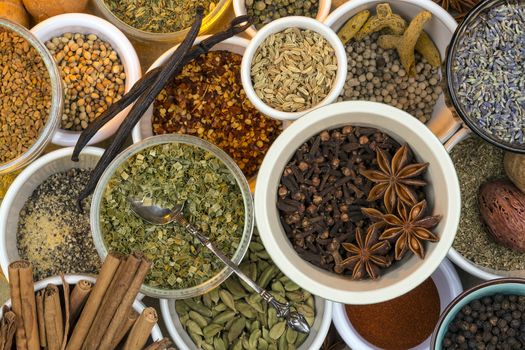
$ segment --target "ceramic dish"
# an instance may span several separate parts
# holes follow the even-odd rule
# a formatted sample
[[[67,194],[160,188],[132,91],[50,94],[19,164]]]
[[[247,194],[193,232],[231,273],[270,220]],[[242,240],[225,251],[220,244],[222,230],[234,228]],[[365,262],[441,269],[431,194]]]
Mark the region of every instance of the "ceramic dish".
[[[450,323],[461,309],[466,305],[472,301],[483,297],[498,294],[508,294],[525,295],[525,279],[511,278],[503,278],[486,282],[476,286],[462,293],[458,296],[450,303],[442,314],[433,334],[431,341],[431,349],[442,349],[442,342]]]
[[[525,271],[521,270],[513,271],[504,271],[487,268],[479,265],[466,258],[455,249],[452,246],[448,254],[449,259],[465,271],[472,275],[484,280],[490,280],[505,277],[525,277]],[[449,153],[457,145],[469,137],[473,137],[474,135],[470,129],[463,127],[447,141],[444,146]]]
[[[315,19],[320,22],[324,21],[330,12],[331,6],[331,0],[319,0],[318,11]],[[233,0],[233,4],[234,12],[236,16],[246,15],[247,13],[246,4],[246,0]],[[250,38],[253,38],[257,32],[256,28],[252,24],[252,26],[248,28],[245,32]]]
[[[43,42],[45,42],[55,37],[68,33],[96,34],[102,40],[110,44],[112,48],[116,51],[122,63],[126,74],[125,87],[125,92],[128,92],[131,87],[141,78],[141,66],[137,55],[133,46],[122,32],[121,32],[112,24],[98,17],[86,14],[74,13],[76,14],[65,14],[52,17],[40,23],[31,29],[32,33]],[[114,134],[129,111],[131,107],[128,107],[98,131],[88,144],[96,144],[110,137]],[[64,130],[59,128],[53,137],[52,143],[62,146],[74,146],[77,142],[81,132]]]
[[[32,33],[22,26],[8,20],[0,18],[0,28],[11,30],[29,42],[41,56],[46,67],[49,75],[52,94],[51,99],[51,106],[49,116],[45,126],[41,132],[38,138],[28,150],[17,158],[5,163],[0,163],[0,175],[10,173],[20,169],[30,163],[40,155],[47,145],[51,142],[52,138],[60,123],[63,110],[63,93],[62,82],[59,71],[53,58],[47,49]]]
[[[35,292],[46,288],[48,284],[52,284],[58,286],[62,286],[63,284],[61,278],[58,276],[53,276],[34,283],[36,284],[34,286]],[[96,282],[96,278],[86,275],[71,274],[67,275],[64,275],[65,280],[68,284],[73,285],[77,284],[80,280],[86,280],[94,283]],[[154,341],[158,341],[164,338],[161,332],[160,328],[157,323],[153,328],[151,332],[151,339]],[[141,301],[135,300],[133,304],[133,308],[137,313],[141,314],[146,307]],[[10,299],[3,305],[11,307],[11,301]],[[2,316],[2,311],[0,308],[0,319]]]
[[[166,33],[156,33],[140,30],[133,27],[124,22],[112,13],[106,4],[106,0],[94,0],[93,4],[98,12],[105,18],[124,32],[127,36],[137,40],[140,44],[157,43],[173,43],[182,41],[189,31],[189,28],[184,29],[176,32]],[[214,26],[227,12],[228,7],[230,6],[231,0],[218,0],[215,4],[214,8],[209,12],[203,20],[200,33],[203,34],[210,32]]]
[[[463,291],[461,282],[453,265],[446,259],[439,265],[437,270],[431,275],[431,277],[438,291],[440,300],[440,312],[443,312],[449,303],[458,295]],[[358,333],[349,320],[345,308],[345,304],[334,303],[333,308],[333,322],[339,333],[347,345],[362,350],[382,350],[367,341]],[[430,343],[430,337],[423,342],[423,343],[409,350],[425,350],[429,349]]]
[[[335,101],[341,92],[345,82],[347,71],[347,60],[345,50],[341,42],[335,33],[327,26],[311,18],[296,16],[289,16],[273,21],[261,29],[250,42],[244,54],[241,66],[241,77],[243,86],[247,96],[254,106],[263,114],[276,119],[283,120],[295,120],[309,112],[319,107],[327,105]],[[271,35],[293,27],[312,30],[323,36],[334,49],[337,60],[337,73],[332,88],[326,97],[317,105],[303,111],[297,112],[284,112],[271,107],[265,103],[259,98],[254,89],[251,77],[251,69],[252,61],[259,46],[263,43],[265,39]]]
[[[265,247],[278,267],[291,279],[303,288],[326,299],[349,304],[369,304],[389,300],[406,293],[420,284],[434,272],[445,257],[454,239],[460,216],[460,193],[458,180],[452,161],[440,142],[425,125],[401,110],[379,103],[359,101],[337,103],[317,109],[295,122],[280,135],[270,149],[259,171],[259,179],[255,192],[256,220],[260,235]],[[434,231],[440,240],[427,246],[425,259],[421,260],[414,255],[400,263],[393,266],[377,280],[355,281],[316,267],[301,258],[294,250],[282,227],[276,206],[277,190],[283,170],[297,148],[312,136],[324,130],[340,127],[345,125],[357,125],[377,128],[400,142],[408,142],[417,159],[430,163],[425,179],[430,183],[427,197],[434,214],[442,214],[442,219]]]
[[[19,213],[28,199],[36,188],[53,174],[74,168],[93,169],[105,150],[93,147],[86,147],[80,155],[79,162],[75,162],[71,161],[71,156],[74,148],[64,148],[49,153],[41,157],[24,169],[17,177],[7,192],[5,197],[0,206],[0,263],[4,276],[8,276],[8,266],[12,262],[20,259],[17,247],[17,237]]]
[[[231,260],[237,264],[241,262],[248,248],[251,238],[254,224],[252,199],[248,184],[242,172],[231,158],[220,149],[208,142],[195,137],[186,135],[171,134],[151,137],[129,147],[118,155],[109,165],[104,172],[97,185],[92,198],[90,217],[91,228],[95,246],[101,258],[105,258],[108,252],[101,229],[100,218],[100,209],[105,191],[109,181],[113,177],[116,170],[131,157],[135,154],[153,146],[170,143],[182,143],[201,148],[211,153],[224,163],[236,180],[243,197],[245,211],[244,230],[238,247]],[[219,285],[232,274],[232,270],[225,266],[221,271],[207,281],[194,287],[183,289],[166,289],[153,287],[143,284],[141,290],[144,295],[159,298],[188,298],[203,294]]]
[[[434,17],[425,25],[425,30],[433,40],[440,52],[442,59],[445,57],[447,47],[458,24],[451,15],[439,5],[430,0],[397,0],[395,1],[388,1],[391,7],[393,12],[398,14],[407,19],[413,18],[416,14],[423,10],[430,11]],[[451,112],[447,107],[445,103],[444,95],[443,93],[436,103],[431,119],[426,124],[440,140],[445,141],[456,131],[461,127],[461,122],[454,118]],[[375,11],[376,5],[386,2],[381,0],[353,0],[345,3],[332,12],[324,22],[327,25],[337,32],[349,19],[359,12],[365,10]]]
[[[320,348],[329,330],[332,318],[332,303],[319,297],[315,297],[315,306],[317,314],[309,335],[303,344],[296,349],[298,350],[307,350]],[[181,350],[197,350],[197,347],[182,326],[175,308],[176,300],[160,299],[160,305],[162,316],[169,334],[177,346]]]

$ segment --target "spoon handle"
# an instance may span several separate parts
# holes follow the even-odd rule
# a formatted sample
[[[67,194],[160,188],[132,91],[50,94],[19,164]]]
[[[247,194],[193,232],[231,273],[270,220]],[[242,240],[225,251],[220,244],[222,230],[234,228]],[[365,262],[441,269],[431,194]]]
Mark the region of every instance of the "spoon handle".
[[[218,249],[214,245],[207,237],[202,234],[179,212],[175,216],[175,220],[189,232],[198,238],[201,243],[211,251],[224,263],[229,267],[245,282],[254,290],[268,303],[276,309],[278,317],[284,318],[288,321],[288,325],[293,329],[299,332],[305,333],[309,333],[309,326],[303,316],[295,312],[291,312],[289,303],[284,304],[277,301],[272,294],[262,288],[248,276],[240,270],[239,266],[233,262]]]

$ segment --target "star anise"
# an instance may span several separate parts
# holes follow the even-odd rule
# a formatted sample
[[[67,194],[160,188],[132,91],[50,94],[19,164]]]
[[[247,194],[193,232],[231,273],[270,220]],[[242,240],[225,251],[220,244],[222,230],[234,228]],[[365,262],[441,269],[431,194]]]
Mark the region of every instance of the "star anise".
[[[397,151],[390,162],[386,153],[378,147],[376,151],[377,157],[377,162],[380,170],[369,170],[361,171],[361,174],[376,184],[371,190],[368,197],[368,201],[373,201],[384,197],[384,203],[388,213],[392,212],[396,206],[398,199],[407,204],[412,205],[416,203],[417,199],[416,195],[411,187],[414,186],[426,186],[425,180],[415,178],[423,173],[428,167],[429,163],[410,163],[410,150],[406,144],[401,147]]]
[[[391,214],[386,214],[382,216],[382,220],[389,226],[379,237],[380,240],[395,240],[395,260],[401,260],[409,249],[420,258],[424,258],[425,252],[423,241],[437,242],[439,238],[429,230],[433,228],[441,221],[441,216],[425,216],[425,212],[427,206],[426,199],[414,205],[409,207],[401,201],[398,204],[397,215]]]
[[[348,269],[352,270],[352,277],[355,279],[362,279],[368,276],[373,279],[378,278],[380,268],[388,267],[391,263],[391,259],[386,256],[390,249],[390,245],[388,241],[379,241],[378,236],[379,236],[377,226],[371,225],[365,235],[360,228],[356,228],[356,244],[348,243],[342,243],[343,248],[348,252],[347,258],[340,263],[336,268]]]

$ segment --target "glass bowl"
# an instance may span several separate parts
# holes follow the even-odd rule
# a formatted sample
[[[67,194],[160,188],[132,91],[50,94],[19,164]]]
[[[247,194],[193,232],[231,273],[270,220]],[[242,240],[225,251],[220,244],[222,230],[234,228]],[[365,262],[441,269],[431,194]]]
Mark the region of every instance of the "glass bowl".
[[[472,131],[486,141],[505,150],[520,153],[525,153],[525,144],[512,143],[504,141],[494,136],[477,125],[479,124],[469,115],[460,101],[456,94],[457,88],[457,83],[453,70],[456,54],[461,45],[463,38],[468,30],[485,20],[482,16],[488,11],[503,4],[516,3],[521,0],[489,0],[482,1],[471,10],[465,18],[458,26],[452,37],[450,44],[447,51],[446,64],[446,99],[449,106],[462,120]]]
[[[42,58],[48,72],[52,91],[50,113],[47,121],[39,136],[31,147],[24,153],[17,158],[4,163],[0,163],[0,176],[14,172],[24,167],[38,157],[50,142],[59,125],[63,111],[63,89],[61,77],[55,62],[49,51],[32,33],[22,26],[5,19],[0,19],[0,27],[15,32],[26,40],[31,45],[32,45]]]
[[[222,150],[208,142],[193,136],[173,134],[150,137],[134,144],[118,155],[105,170],[94,192],[91,205],[90,220],[91,228],[95,246],[101,258],[104,259],[108,253],[102,234],[100,222],[100,209],[104,193],[108,183],[118,168],[132,156],[143,150],[157,145],[171,143],[181,143],[201,148],[211,153],[224,163],[236,180],[242,195],[245,209],[244,228],[239,246],[231,259],[236,265],[241,262],[248,249],[254,226],[254,220],[253,201],[248,183],[241,170],[231,158]],[[154,287],[143,284],[140,291],[147,296],[159,298],[191,298],[206,293],[226,280],[233,271],[226,266],[214,276],[202,284],[193,287],[182,289],[167,289]]]
[[[128,36],[140,41],[147,42],[169,42],[173,43],[182,41],[189,31],[189,28],[184,29],[176,32],[166,33],[157,33],[149,32],[132,27],[113,14],[107,6],[104,0],[94,0],[93,3],[102,16],[116,26]],[[203,20],[200,32],[201,35],[209,32],[213,26],[226,12],[232,0],[219,0],[214,9],[207,14]]]

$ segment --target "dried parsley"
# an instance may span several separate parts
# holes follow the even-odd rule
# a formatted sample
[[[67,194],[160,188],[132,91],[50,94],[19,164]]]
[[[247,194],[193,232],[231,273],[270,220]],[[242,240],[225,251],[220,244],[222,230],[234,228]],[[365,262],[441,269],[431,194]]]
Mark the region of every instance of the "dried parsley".
[[[489,180],[500,178],[505,176],[503,165],[503,151],[477,137],[473,136],[455,146],[451,152],[451,157],[454,163],[460,183],[462,204],[461,213],[461,218],[453,246],[457,251],[467,259],[486,268],[505,271],[525,269],[525,254],[511,250],[497,243],[492,239],[481,221],[478,206],[478,193],[480,185]]]
[[[241,191],[234,177],[223,162],[206,150],[191,145],[176,143],[168,143],[148,148],[134,155],[119,168],[109,182],[102,201],[100,217],[102,234],[108,249],[127,254],[134,251],[142,251],[153,263],[152,269],[146,280],[146,284],[153,287],[175,289],[189,288],[204,282],[220,271],[225,266],[218,259],[180,226],[175,223],[164,226],[155,226],[147,223],[133,214],[127,201],[127,197],[152,198],[159,206],[169,207],[175,204],[185,202],[184,214],[187,219],[211,239],[218,248],[231,258],[238,247],[244,226],[244,205]]]
[[[194,0],[190,1],[184,0],[104,0],[105,4],[114,15],[127,24],[139,30],[156,33],[172,33],[189,27],[194,19],[195,10],[199,5],[208,10],[206,14],[212,11],[216,5],[215,1],[209,0]]]

